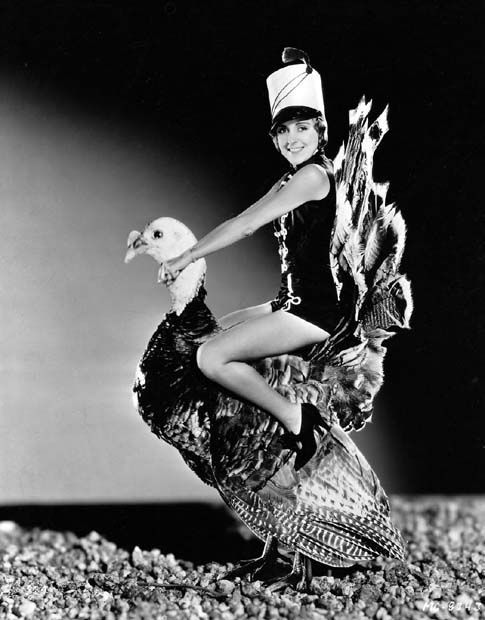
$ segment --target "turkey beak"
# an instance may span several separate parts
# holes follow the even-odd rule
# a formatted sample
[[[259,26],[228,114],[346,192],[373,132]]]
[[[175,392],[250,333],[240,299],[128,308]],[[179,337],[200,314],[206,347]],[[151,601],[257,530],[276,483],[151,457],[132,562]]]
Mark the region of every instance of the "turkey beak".
[[[131,261],[136,255],[144,253],[148,248],[148,244],[143,235],[143,234],[137,231],[130,232],[127,242],[128,248],[125,257],[124,262],[127,263]]]

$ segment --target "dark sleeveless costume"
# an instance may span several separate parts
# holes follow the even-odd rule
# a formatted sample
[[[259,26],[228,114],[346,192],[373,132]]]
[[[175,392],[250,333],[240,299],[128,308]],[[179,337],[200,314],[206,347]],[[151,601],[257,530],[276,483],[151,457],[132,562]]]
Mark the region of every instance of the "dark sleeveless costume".
[[[330,182],[330,191],[323,200],[306,202],[273,222],[274,233],[278,240],[282,274],[280,290],[276,299],[271,302],[272,311],[283,309],[316,325],[328,332],[332,332],[342,315],[333,278],[329,264],[329,250],[330,238],[334,223],[336,206],[335,186],[332,162],[321,153],[317,153],[284,177],[282,184],[288,181],[297,170],[312,163],[319,164],[326,172]]]

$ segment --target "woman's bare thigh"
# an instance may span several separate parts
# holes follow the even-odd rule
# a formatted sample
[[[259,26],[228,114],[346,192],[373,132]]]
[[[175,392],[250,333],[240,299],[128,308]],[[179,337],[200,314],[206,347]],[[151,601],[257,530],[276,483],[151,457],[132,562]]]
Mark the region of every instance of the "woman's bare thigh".
[[[296,316],[281,310],[269,314],[250,319],[233,327],[229,330],[218,334],[206,342],[202,347],[206,353],[210,352],[223,362],[256,360],[264,357],[281,355],[293,351],[302,347],[326,340],[329,336],[328,332]]]
[[[234,311],[218,319],[218,324],[224,329],[229,329],[240,323],[265,315],[272,313],[271,302],[266,302],[266,303]]]

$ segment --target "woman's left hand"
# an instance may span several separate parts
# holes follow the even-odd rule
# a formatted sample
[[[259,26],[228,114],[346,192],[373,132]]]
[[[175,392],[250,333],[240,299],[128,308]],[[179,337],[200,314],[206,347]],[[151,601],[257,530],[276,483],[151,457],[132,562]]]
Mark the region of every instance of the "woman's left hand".
[[[160,266],[158,277],[158,281],[168,285],[172,284],[182,271],[192,262],[190,252],[184,252],[184,253],[174,258],[167,261]]]

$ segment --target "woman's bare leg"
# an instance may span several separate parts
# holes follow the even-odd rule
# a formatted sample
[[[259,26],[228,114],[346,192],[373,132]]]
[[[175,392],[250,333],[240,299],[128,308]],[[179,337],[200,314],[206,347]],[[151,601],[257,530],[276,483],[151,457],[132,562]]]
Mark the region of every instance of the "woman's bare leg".
[[[299,434],[301,426],[301,406],[291,402],[269,386],[261,375],[254,369],[244,362],[291,352],[302,347],[326,340],[329,336],[328,332],[283,310],[279,310],[241,323],[222,333],[218,334],[199,347],[197,354],[197,363],[202,372],[209,378],[241,397],[250,401],[273,415],[291,432]]]
[[[218,319],[219,325],[224,329],[232,328],[234,326],[242,322],[272,313],[271,302],[266,303],[241,309],[228,314]]]

